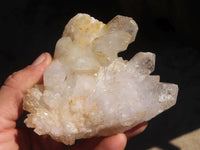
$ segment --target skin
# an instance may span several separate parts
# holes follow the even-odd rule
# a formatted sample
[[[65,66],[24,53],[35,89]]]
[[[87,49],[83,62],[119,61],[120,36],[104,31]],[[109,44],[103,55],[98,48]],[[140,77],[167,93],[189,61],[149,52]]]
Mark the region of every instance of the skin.
[[[24,94],[26,94],[27,90],[34,86],[34,85],[38,83],[42,83],[42,77],[44,72],[50,63],[51,63],[52,59],[51,55],[48,53],[44,53],[35,60],[32,64],[21,70],[16,72],[9,76],[0,90],[0,150],[56,150],[65,150],[66,146],[53,140],[47,136],[40,136],[34,133],[32,129],[27,129],[21,121],[21,124],[19,118],[23,112],[22,103]],[[125,147],[128,139],[140,133],[146,129],[147,123],[145,122],[124,133],[119,133],[115,135],[107,137],[94,138],[81,141],[76,144],[68,149],[73,150],[123,150]],[[16,125],[16,120],[18,122]]]

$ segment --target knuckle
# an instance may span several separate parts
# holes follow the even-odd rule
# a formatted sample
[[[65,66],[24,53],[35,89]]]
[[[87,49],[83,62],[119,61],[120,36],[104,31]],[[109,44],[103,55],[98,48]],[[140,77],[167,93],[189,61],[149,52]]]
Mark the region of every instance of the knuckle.
[[[4,84],[6,85],[10,85],[11,83],[11,85],[16,83],[17,81],[18,76],[18,72],[15,72],[9,76],[6,80]]]

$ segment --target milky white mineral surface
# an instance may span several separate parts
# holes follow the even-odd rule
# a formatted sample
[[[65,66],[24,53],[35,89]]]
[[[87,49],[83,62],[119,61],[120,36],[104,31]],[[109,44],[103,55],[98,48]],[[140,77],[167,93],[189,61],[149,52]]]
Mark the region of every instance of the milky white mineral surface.
[[[36,86],[28,91],[23,103],[24,109],[30,112],[25,122],[28,127],[33,128],[36,133],[40,135],[48,134],[54,139],[70,145],[74,143],[76,139],[84,138],[88,138],[96,136],[106,136],[125,131],[133,127],[142,122],[147,121],[175,104],[178,91],[178,86],[174,84],[162,83],[159,82],[159,76],[149,74],[154,70],[155,60],[155,55],[149,52],[145,53],[141,52],[135,55],[130,61],[124,60],[116,55],[121,51],[124,51],[130,43],[134,41],[138,30],[137,23],[131,18],[118,15],[107,24],[102,23],[86,14],[78,14],[69,21],[65,28],[62,38],[58,40],[53,61],[44,74],[44,84]]]

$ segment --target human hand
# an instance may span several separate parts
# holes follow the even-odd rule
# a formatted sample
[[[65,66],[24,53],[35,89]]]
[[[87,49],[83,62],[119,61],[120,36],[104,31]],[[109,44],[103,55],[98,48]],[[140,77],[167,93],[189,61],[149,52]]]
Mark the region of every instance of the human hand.
[[[16,122],[19,118],[23,112],[22,103],[23,97],[27,90],[32,87],[36,84],[42,82],[42,77],[44,72],[52,60],[51,56],[47,53],[44,53],[34,61],[33,64],[19,71],[14,73],[10,76],[8,78],[3,85],[0,90],[0,150],[44,150],[65,150],[66,146],[53,140],[47,136],[40,136],[34,133],[32,129],[29,129],[25,127],[16,127]],[[126,147],[127,139],[140,133],[147,127],[147,123],[143,123],[124,133],[120,133],[112,136],[101,138],[96,138],[84,140],[78,143],[74,146],[69,149],[71,150],[122,150]]]

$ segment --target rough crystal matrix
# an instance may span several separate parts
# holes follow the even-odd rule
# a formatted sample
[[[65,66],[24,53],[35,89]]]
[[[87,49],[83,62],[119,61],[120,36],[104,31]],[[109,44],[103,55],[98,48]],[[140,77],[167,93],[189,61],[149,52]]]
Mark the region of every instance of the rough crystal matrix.
[[[23,108],[30,113],[25,121],[28,127],[33,128],[36,133],[40,135],[48,134],[54,139],[70,145],[74,143],[76,139],[84,138],[88,138],[96,136],[107,136],[119,132],[123,132],[131,128],[144,121],[147,121],[175,104],[178,91],[177,84],[159,83],[159,76],[149,74],[154,70],[155,60],[155,55],[149,52],[145,53],[141,52],[137,54],[129,61],[124,60],[116,55],[126,49],[129,43],[134,42],[138,28],[134,20],[131,18],[118,15],[107,24],[102,23],[86,14],[79,14],[72,18],[66,26],[62,37],[57,43],[53,61],[44,74],[44,84],[36,86],[28,91],[24,98]]]

